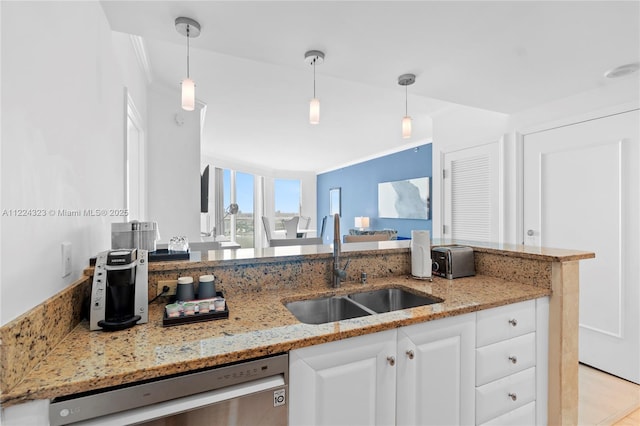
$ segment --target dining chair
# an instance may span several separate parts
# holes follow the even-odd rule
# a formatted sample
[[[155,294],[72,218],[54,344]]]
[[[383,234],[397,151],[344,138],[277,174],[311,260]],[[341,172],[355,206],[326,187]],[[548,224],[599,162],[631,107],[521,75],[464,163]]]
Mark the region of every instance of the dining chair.
[[[271,233],[271,229],[269,220],[266,216],[262,216],[263,227],[266,235],[267,241],[270,245],[272,238]]]
[[[323,239],[325,231],[327,219],[327,216],[324,216],[322,220],[321,229],[319,236],[322,240]]]
[[[297,237],[297,233],[298,223],[300,218],[299,216],[295,216],[289,219],[283,219],[283,222],[286,234],[286,238],[291,239],[291,238],[295,238]]]
[[[309,228],[310,220],[311,222],[311,217],[308,217],[300,216],[300,220],[299,222],[298,229],[305,230]],[[308,237],[308,233],[297,233],[297,238],[304,238]]]
[[[300,238],[296,238],[274,239],[270,241],[270,247],[292,246],[315,245],[321,245],[323,241],[319,238],[312,237],[314,238],[306,238],[302,239]]]

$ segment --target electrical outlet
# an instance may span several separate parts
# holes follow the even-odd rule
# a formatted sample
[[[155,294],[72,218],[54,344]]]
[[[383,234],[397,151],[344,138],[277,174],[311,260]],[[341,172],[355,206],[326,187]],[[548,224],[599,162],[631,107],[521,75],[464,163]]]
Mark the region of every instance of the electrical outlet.
[[[72,264],[72,246],[71,242],[61,242],[61,256],[62,278],[69,276],[71,274]]]
[[[175,295],[177,290],[177,280],[159,280],[157,284],[156,291],[156,295],[162,294],[162,290],[164,286],[168,286],[170,289],[166,294],[165,292],[164,296]]]

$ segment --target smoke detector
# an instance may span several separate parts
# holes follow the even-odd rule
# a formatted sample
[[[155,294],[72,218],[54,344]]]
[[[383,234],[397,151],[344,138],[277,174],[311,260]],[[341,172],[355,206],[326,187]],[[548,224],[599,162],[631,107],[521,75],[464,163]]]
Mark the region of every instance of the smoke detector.
[[[640,63],[638,62],[622,65],[609,70],[604,73],[605,78],[616,78],[623,77],[638,71],[640,68]]]

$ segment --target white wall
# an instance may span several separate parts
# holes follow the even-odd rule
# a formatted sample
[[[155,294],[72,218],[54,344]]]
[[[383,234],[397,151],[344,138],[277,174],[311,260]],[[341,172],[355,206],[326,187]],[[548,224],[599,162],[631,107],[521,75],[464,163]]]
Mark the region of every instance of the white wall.
[[[194,111],[183,111],[180,106],[180,94],[178,90],[174,91],[153,85],[148,94],[148,122],[153,123],[149,128],[147,141],[148,151],[148,218],[152,221],[157,221],[162,241],[167,243],[172,236],[187,236],[190,241],[200,241],[200,112],[197,105]],[[184,122],[180,125],[176,120],[177,113]]]
[[[84,215],[84,209],[121,209],[124,202],[124,133],[125,113],[124,84],[114,50],[111,32],[98,2],[2,2],[2,127],[1,132],[2,190],[0,199],[2,215],[0,299],[0,323],[4,324],[58,292],[80,277],[91,256],[110,247],[110,222],[122,220],[118,217]],[[72,273],[65,278],[61,277],[61,244],[64,240],[72,243]],[[11,210],[32,209],[43,216],[14,217]],[[79,212],[80,216],[61,216],[58,209]]]

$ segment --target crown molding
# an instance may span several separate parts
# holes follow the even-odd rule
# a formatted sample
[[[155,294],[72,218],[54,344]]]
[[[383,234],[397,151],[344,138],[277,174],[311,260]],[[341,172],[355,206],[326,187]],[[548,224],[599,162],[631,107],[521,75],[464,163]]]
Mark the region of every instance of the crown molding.
[[[147,54],[143,38],[139,36],[131,34],[129,37],[137,59],[138,63],[140,67],[143,71],[145,75],[148,84],[152,83],[153,79],[150,62]]]

